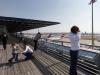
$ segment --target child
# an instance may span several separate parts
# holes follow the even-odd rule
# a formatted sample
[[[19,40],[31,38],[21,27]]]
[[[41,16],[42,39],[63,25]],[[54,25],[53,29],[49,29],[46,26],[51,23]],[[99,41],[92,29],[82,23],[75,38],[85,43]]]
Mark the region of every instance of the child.
[[[18,62],[18,49],[19,51],[18,45],[17,45],[14,43],[13,42],[11,46],[12,48],[12,57],[8,60],[10,64],[11,63],[13,59],[17,62]]]

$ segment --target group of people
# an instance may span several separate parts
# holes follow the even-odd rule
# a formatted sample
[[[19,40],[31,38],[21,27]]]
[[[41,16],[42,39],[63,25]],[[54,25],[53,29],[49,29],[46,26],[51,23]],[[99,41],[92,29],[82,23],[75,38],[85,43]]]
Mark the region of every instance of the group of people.
[[[80,48],[80,39],[81,35],[80,30],[77,26],[73,26],[70,31],[69,35],[69,39],[71,43],[70,56],[71,60],[70,58],[70,73],[69,71],[70,75],[77,75],[77,65],[78,55]],[[11,63],[13,59],[16,61],[18,61],[18,52],[19,54],[18,50],[19,52],[18,44],[14,43],[11,45],[12,49],[12,56],[8,61]],[[24,54],[26,56],[25,60],[27,60],[31,58],[32,58],[33,51],[32,47],[31,49],[30,46],[25,43],[24,51],[21,53]],[[6,33],[2,33],[0,37],[0,38],[2,41],[3,47],[5,51],[6,47],[8,37]],[[41,37],[41,35],[39,31],[34,38],[34,49],[35,51],[37,48],[37,43],[38,41]]]
[[[12,57],[8,60],[10,64],[12,61],[12,60],[16,60],[14,61],[18,62],[18,56],[19,52],[20,50],[19,49],[19,45],[17,43],[13,43],[11,44],[12,50]],[[25,41],[23,47],[24,51],[22,52],[20,52],[21,53],[26,56],[25,59],[26,60],[30,59],[34,56],[32,56],[33,52],[33,50]],[[41,37],[41,35],[39,31],[34,38],[34,50],[37,50],[37,43],[38,41]]]
[[[23,49],[25,50],[23,52],[19,52],[20,50],[19,45],[17,43],[13,43],[11,44],[12,52],[12,56],[9,60],[8,59],[9,63],[13,63],[12,62],[14,59],[17,63],[19,61],[18,58],[18,54],[20,53],[26,56],[25,59],[26,60],[31,59],[32,58],[33,50],[28,44],[24,44]]]
[[[4,33],[1,33],[0,38],[0,40],[3,46],[3,49],[6,50],[6,46],[8,38],[8,36],[6,32],[2,32]]]

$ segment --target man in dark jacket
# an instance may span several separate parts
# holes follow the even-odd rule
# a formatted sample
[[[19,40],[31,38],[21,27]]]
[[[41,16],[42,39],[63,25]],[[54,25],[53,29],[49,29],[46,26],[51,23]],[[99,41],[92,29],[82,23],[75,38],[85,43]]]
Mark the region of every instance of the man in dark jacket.
[[[37,50],[37,45],[38,41],[41,37],[41,33],[39,31],[34,38],[34,50]]]
[[[6,48],[6,46],[8,38],[7,34],[4,32],[1,34],[1,40],[3,45],[4,51]]]

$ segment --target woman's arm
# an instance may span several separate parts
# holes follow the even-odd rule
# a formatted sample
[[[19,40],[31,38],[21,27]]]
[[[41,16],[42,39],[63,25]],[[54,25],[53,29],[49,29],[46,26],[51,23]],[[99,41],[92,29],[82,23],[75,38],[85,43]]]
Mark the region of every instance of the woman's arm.
[[[76,41],[80,40],[80,35],[81,37],[80,33],[76,34],[69,34],[69,39],[71,40],[75,40]]]

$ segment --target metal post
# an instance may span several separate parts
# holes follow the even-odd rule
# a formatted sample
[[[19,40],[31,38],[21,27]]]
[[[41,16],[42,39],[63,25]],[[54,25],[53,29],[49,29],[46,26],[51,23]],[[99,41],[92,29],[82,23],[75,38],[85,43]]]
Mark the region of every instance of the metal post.
[[[38,31],[39,33],[39,29],[38,27]]]
[[[94,31],[93,27],[94,29],[93,24],[93,1],[91,7],[92,5],[92,50],[94,47]]]
[[[38,33],[39,31],[39,24],[37,25],[38,27]]]

